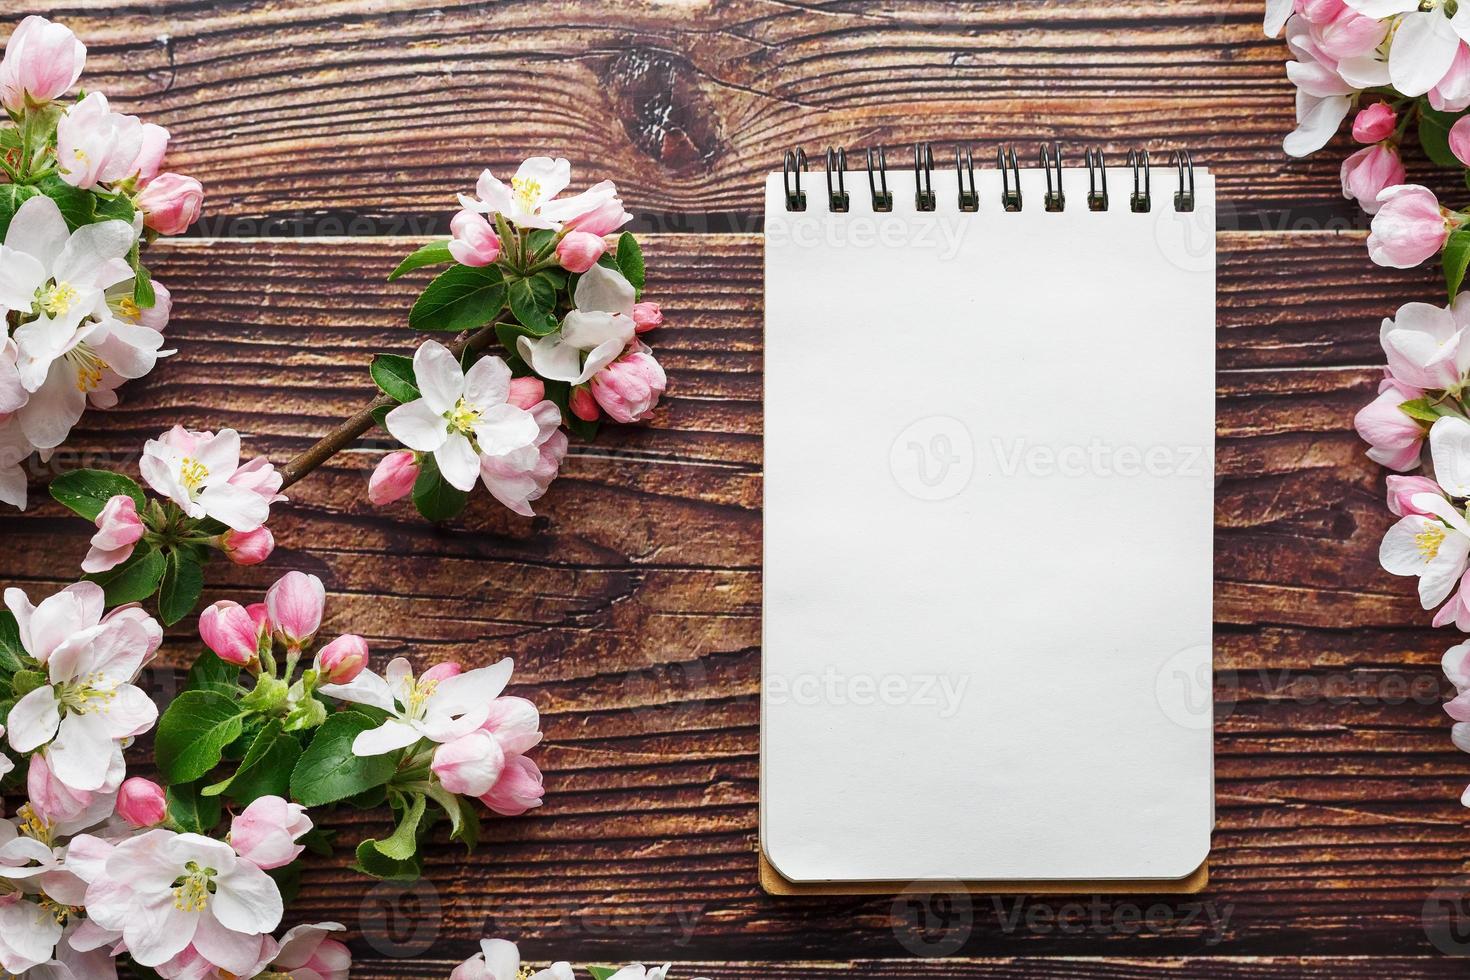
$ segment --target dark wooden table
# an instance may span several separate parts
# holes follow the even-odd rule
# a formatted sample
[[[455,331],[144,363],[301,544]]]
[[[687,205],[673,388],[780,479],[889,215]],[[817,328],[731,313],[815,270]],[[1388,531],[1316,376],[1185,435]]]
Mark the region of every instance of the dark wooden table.
[[[329,861],[310,865],[291,921],[338,919],[349,927],[361,977],[442,977],[486,935],[517,939],[533,960],[679,962],[675,977],[1385,977],[1464,975],[1467,938],[1449,926],[1469,893],[1467,816],[1458,801],[1470,764],[1449,742],[1437,662],[1452,633],[1430,629],[1407,584],[1378,570],[1383,472],[1366,459],[1349,423],[1377,378],[1379,320],[1405,301],[1439,299],[1435,270],[1396,274],[1368,263],[1361,219],[1338,193],[1339,145],[1309,162],[1285,159],[1279,141],[1293,124],[1284,46],[1261,36],[1259,0],[920,2],[913,0],[725,0],[229,3],[159,0],[150,4],[58,3],[45,12],[74,26],[91,47],[88,84],[174,132],[174,167],[201,177],[210,192],[202,236],[156,248],[151,265],[174,290],[176,356],[127,390],[118,411],[90,414],[56,465],[134,466],[130,452],[171,423],[241,429],[250,447],[284,461],[369,397],[368,354],[408,348],[411,287],[383,282],[398,256],[447,226],[454,199],[485,165],[503,173],[536,152],[569,156],[580,179],[613,177],[649,238],[650,292],[669,313],[657,342],[672,384],[653,422],[575,448],[536,520],[516,518],[481,493],[463,518],[445,529],[365,503],[364,481],[384,443],[370,438],[299,484],[273,524],[281,546],[268,566],[218,571],[206,598],[250,598],[290,567],[319,573],[329,587],[328,629],[365,633],[377,658],[517,660],[516,690],[543,706],[548,804],[522,819],[494,821],[474,857],[440,839],[419,888],[374,884]],[[761,179],[788,145],[885,144],[899,156],[913,139],[971,142],[984,160],[999,142],[1058,138],[1075,147],[1188,146],[1220,176],[1216,658],[1218,827],[1210,888],[1200,897],[902,903],[874,899],[772,900],[755,884],[761,512]],[[0,580],[44,592],[69,580],[88,530],[46,503],[1,521]],[[190,621],[171,632],[157,683],[172,684],[198,644]],[[379,828],[357,815],[332,820],[348,844]]]

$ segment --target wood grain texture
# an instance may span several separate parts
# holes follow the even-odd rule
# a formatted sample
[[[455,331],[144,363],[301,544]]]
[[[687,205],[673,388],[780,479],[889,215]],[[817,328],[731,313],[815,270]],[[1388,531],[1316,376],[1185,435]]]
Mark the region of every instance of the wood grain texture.
[[[1216,657],[1218,828],[1209,890],[1195,897],[1028,902],[978,897],[969,907],[866,899],[773,900],[755,887],[760,581],[761,391],[761,244],[755,236],[656,236],[647,240],[651,297],[666,303],[667,325],[651,336],[672,382],[652,425],[611,431],[594,446],[577,445],[535,520],[518,519],[479,494],[463,519],[443,529],[424,525],[405,506],[375,511],[361,495],[383,442],[371,438],[302,481],[272,523],[281,547],[263,568],[212,567],[207,598],[252,598],[288,567],[319,573],[329,586],[327,630],[364,633],[378,658],[517,660],[514,688],[543,706],[548,805],[522,819],[489,821],[484,846],[473,858],[438,837],[420,888],[370,883],[329,862],[311,863],[294,918],[346,922],[369,976],[445,976],[444,963],[396,961],[420,950],[445,962],[469,956],[481,935],[517,936],[539,958],[698,960],[707,976],[1019,976],[1447,976],[1433,941],[1470,888],[1465,862],[1470,836],[1458,798],[1470,765],[1449,743],[1437,662],[1450,634],[1429,629],[1408,584],[1377,569],[1383,472],[1364,457],[1349,420],[1375,386],[1377,319],[1401,301],[1438,295],[1431,271],[1367,274],[1362,235],[1317,234],[1220,236]],[[403,325],[415,288],[381,281],[414,240],[184,241],[157,248],[151,265],[175,290],[177,356],[128,390],[119,410],[92,413],[53,466],[136,466],[117,454],[174,422],[240,428],[250,451],[282,461],[370,395],[365,367],[372,351],[406,349],[414,339]],[[89,528],[49,503],[1,520],[3,581],[43,592],[61,584],[58,554],[80,560]],[[189,623],[171,633],[153,684],[166,697],[195,650]],[[381,829],[361,813],[328,819],[348,845]],[[961,960],[913,960],[951,939]]]
[[[786,147],[884,144],[900,167],[913,140],[936,140],[942,166],[954,141],[970,142],[991,162],[997,142],[1019,142],[1031,162],[1039,140],[1060,139],[1080,158],[1083,145],[1103,145],[1120,160],[1130,146],[1189,147],[1220,175],[1221,227],[1313,228],[1362,226],[1365,218],[1341,197],[1337,168],[1349,141],[1304,162],[1285,157],[1280,142],[1295,123],[1285,44],[1263,36],[1261,0],[965,0],[630,0],[328,0],[312,3],[161,1],[142,4],[20,3],[73,23],[91,47],[88,83],[171,130],[175,140],[171,166],[202,178],[209,192],[203,235],[400,234],[447,226],[455,192],[469,189],[482,166],[504,175],[533,152],[566,155],[577,163],[579,179],[613,178],[647,231],[758,231],[761,175],[777,167]],[[1412,158],[1413,176],[1462,195],[1464,188]]]

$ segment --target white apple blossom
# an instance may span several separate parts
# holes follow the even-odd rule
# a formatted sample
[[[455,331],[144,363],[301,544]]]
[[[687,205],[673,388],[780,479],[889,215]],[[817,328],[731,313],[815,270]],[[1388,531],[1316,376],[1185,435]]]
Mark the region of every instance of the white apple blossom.
[[[1416,512],[1402,517],[1385,535],[1380,550],[1380,564],[1392,574],[1419,576],[1419,595],[1424,609],[1434,608],[1449,595],[1470,563],[1470,525],[1461,506],[1441,495],[1426,492],[1412,495],[1411,502]],[[1449,497],[1464,498],[1470,494],[1470,423],[1459,417],[1444,417],[1435,422],[1429,436],[1436,480]]]
[[[155,491],[171,500],[193,518],[210,517],[241,533],[255,530],[267,521],[271,502],[284,499],[275,492],[280,487],[280,479],[268,462],[258,458],[242,465],[240,461],[240,437],[234,429],[222,429],[219,433],[195,432],[177,426],[157,439],[146,442],[139,466],[142,477]]]
[[[134,618],[112,618],[71,634],[53,649],[46,662],[49,682],[28,692],[12,707],[8,719],[8,740],[16,752],[29,753],[47,745],[47,757],[59,780],[73,790],[89,792],[103,788],[117,743],[149,730],[157,718],[157,707],[133,682],[151,653],[149,631]]]
[[[522,163],[508,187],[487,170],[483,171],[477,183],[477,198],[459,195],[461,206],[468,210],[489,215],[500,214],[517,226],[529,229],[559,229],[564,222],[589,212],[617,195],[612,181],[602,181],[582,193],[558,200],[554,200],[571,182],[570,162],[564,158],[532,157]]]
[[[503,691],[512,673],[513,663],[509,657],[491,666],[470,670],[442,679],[427,676],[416,679],[408,659],[396,658],[387,665],[384,677],[366,669],[346,685],[322,685],[318,690],[329,697],[379,708],[391,715],[381,726],[358,734],[352,748],[357,756],[380,755],[411,746],[425,738],[442,744],[479,729],[489,717],[492,701]]]
[[[449,980],[516,980],[523,976],[519,951],[515,943],[500,939],[483,939],[481,943],[481,951],[455,968]],[[548,968],[528,975],[527,980],[575,980],[570,963],[561,961],[553,964]]]
[[[99,877],[88,886],[85,897],[86,914],[101,928],[120,933],[132,958],[144,966],[157,967],[193,946],[203,958],[223,970],[247,976],[258,964],[262,936],[274,931],[282,916],[282,899],[276,883],[262,869],[237,855],[230,845],[198,835],[155,829],[120,843],[109,854]]]
[[[24,320],[13,332],[18,378],[30,397],[16,412],[26,438],[38,449],[54,448],[63,441],[84,410],[89,394],[102,386],[107,371],[119,376],[132,375],[137,363],[132,357],[112,366],[100,351],[113,336],[107,327],[112,319],[104,291],[134,277],[126,258],[135,240],[134,226],[124,221],[103,221],[69,232],[56,203],[46,196],[27,199],[15,213],[0,249],[0,313],[18,312]],[[115,356],[136,344],[115,340],[109,353]]]
[[[1449,0],[1345,0],[1348,6],[1365,16],[1375,18],[1398,17],[1389,60],[1389,71],[1393,86],[1404,95],[1413,97],[1426,94],[1448,73],[1462,41],[1470,41],[1470,6]]]
[[[482,457],[496,457],[539,444],[541,427],[529,411],[509,403],[511,372],[503,360],[492,355],[481,358],[465,373],[458,360],[444,345],[428,340],[416,351],[413,361],[415,380],[422,397],[394,408],[385,419],[388,432],[410,449],[432,454],[445,480],[462,491],[472,490],[480,472]]]
[[[574,295],[576,308],[568,312],[559,329],[544,337],[536,338],[521,336],[517,341],[518,352],[537,374],[547,379],[583,384],[617,358],[633,339],[636,329],[633,313],[636,297],[636,290],[619,271],[595,264],[578,281]]]

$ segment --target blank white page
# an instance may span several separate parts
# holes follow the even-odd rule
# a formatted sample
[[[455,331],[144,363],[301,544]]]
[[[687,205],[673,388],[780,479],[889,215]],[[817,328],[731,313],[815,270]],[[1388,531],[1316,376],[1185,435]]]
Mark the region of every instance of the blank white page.
[[[1087,210],[1087,169],[1065,170],[1066,211],[1045,212],[1043,172],[1022,170],[1023,211],[1003,212],[999,172],[979,172],[980,213],[959,212],[953,169],[935,170],[936,212],[916,212],[912,170],[890,173],[895,212],[874,215],[864,172],[848,173],[851,213],[829,214],[823,173],[806,174],[807,212],[787,212],[779,173],[767,180],[761,845],[772,866],[793,882],[1181,878],[1206,859],[1213,822],[1211,667],[1215,299],[1214,178],[1197,171],[1197,211],[1175,212],[1173,169],[1154,168],[1152,213],[1131,212],[1132,169],[1110,169],[1111,210]]]

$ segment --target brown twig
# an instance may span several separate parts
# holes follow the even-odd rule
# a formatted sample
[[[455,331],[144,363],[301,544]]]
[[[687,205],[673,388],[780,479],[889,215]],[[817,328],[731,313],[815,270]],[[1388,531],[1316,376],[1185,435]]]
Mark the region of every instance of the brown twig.
[[[380,394],[364,407],[341,423],[309,448],[293,458],[281,469],[282,489],[290,486],[320,466],[372,428],[375,423],[374,412],[381,408],[397,405],[397,401],[385,394]],[[467,331],[459,335],[447,348],[458,358],[467,350],[480,350],[495,338],[495,327],[502,320],[498,319],[472,333]]]

